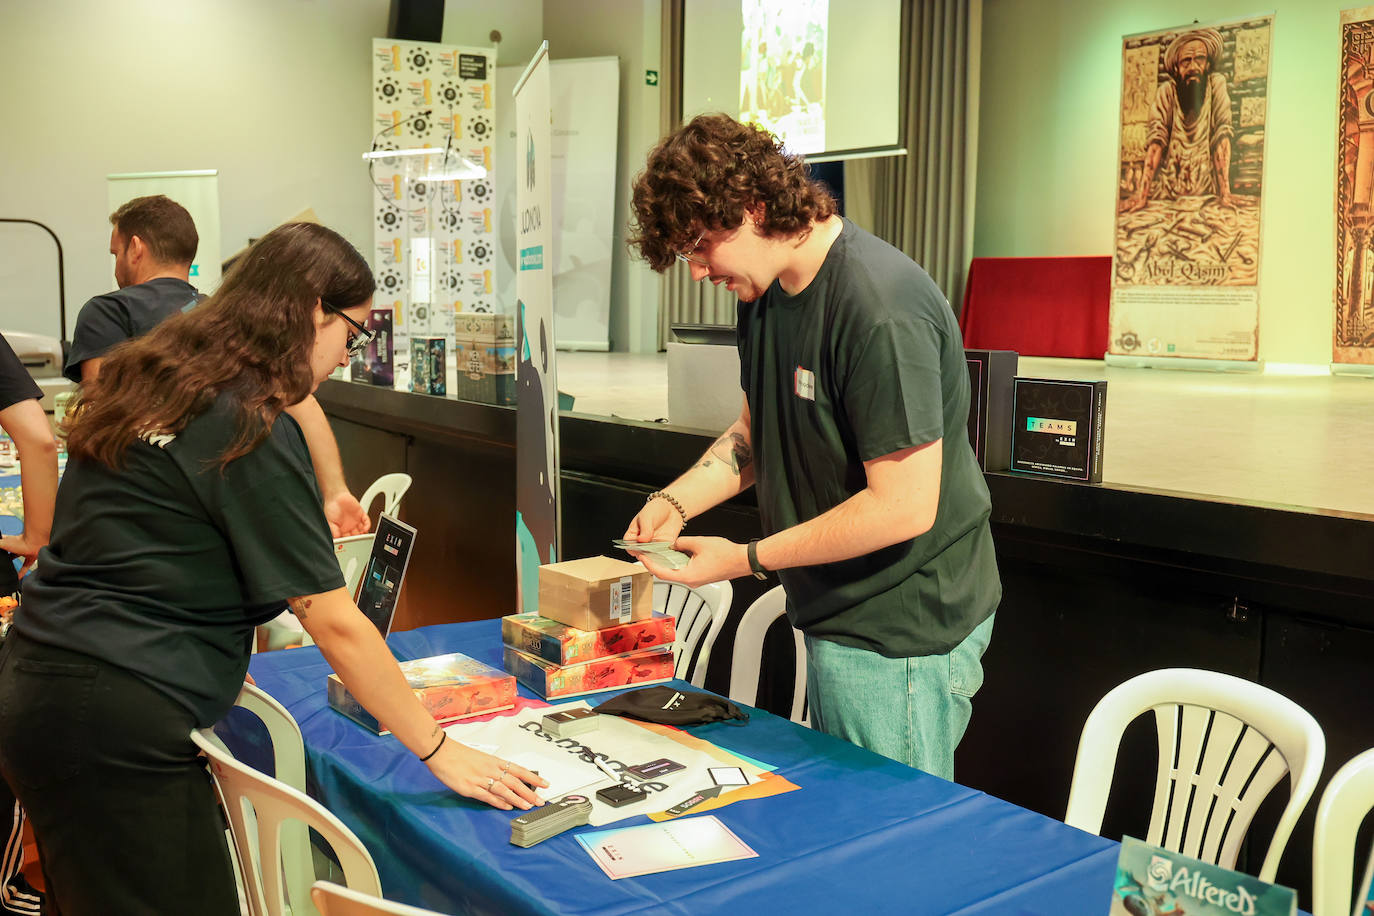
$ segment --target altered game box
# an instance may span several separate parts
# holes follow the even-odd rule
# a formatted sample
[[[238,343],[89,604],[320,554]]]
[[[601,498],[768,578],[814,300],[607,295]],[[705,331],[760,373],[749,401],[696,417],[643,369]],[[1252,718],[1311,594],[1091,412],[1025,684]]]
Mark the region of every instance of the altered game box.
[[[595,630],[650,618],[652,614],[652,576],[642,564],[603,556],[599,556],[542,565],[538,570],[539,596],[538,614],[581,630]]]
[[[516,695],[516,681],[512,675],[459,653],[452,653],[400,663],[400,667],[415,695],[440,724],[514,707]],[[336,674],[330,674],[327,683],[327,703],[337,711],[377,734],[389,733],[350,693]]]
[[[664,646],[567,666],[560,666],[505,645],[504,650],[505,668],[527,687],[546,700],[583,695],[633,685],[656,683],[672,679],[674,670],[672,646]]]
[[[595,630],[584,630],[568,626],[537,614],[519,614],[503,617],[502,622],[502,637],[504,644],[525,653],[548,661],[555,665],[568,665],[655,647],[673,645],[675,638],[675,618],[666,614],[655,614],[648,619]]]

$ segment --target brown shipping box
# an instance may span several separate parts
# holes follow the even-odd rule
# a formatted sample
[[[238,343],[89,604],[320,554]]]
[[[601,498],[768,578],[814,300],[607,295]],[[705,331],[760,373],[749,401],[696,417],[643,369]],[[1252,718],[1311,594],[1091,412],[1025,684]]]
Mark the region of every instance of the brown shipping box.
[[[539,615],[582,630],[594,630],[649,618],[652,614],[652,576],[642,564],[606,557],[591,557],[540,566],[539,571]]]

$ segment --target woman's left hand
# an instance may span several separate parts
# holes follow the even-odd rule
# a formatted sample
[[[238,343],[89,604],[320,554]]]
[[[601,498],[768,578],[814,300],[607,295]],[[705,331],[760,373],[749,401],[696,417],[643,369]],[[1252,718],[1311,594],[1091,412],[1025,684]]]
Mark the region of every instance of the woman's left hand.
[[[525,810],[545,803],[535,792],[535,787],[544,788],[549,784],[536,774],[520,766],[477,750],[452,739],[447,739],[437,753],[427,763],[433,773],[446,785],[461,795],[481,801],[501,810],[516,808]]]

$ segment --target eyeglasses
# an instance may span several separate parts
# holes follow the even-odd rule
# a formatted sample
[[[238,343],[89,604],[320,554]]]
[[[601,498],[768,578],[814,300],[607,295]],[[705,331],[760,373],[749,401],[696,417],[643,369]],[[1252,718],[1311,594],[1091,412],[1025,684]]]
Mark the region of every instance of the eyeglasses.
[[[375,338],[375,334],[351,318],[339,309],[328,309],[340,317],[357,332],[351,335],[347,343],[347,353],[351,358],[361,355],[371,341]]]
[[[709,268],[709,262],[704,258],[694,254],[705,235],[704,230],[697,238],[688,252],[675,252],[675,257],[679,260],[690,265],[695,265]]]

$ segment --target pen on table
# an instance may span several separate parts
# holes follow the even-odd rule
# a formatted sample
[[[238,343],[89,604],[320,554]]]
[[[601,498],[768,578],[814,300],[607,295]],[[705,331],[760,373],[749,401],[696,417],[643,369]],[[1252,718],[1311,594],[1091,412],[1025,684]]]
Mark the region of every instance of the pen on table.
[[[617,782],[620,782],[621,777],[612,770],[601,760],[593,755],[592,762],[608,776]]]

